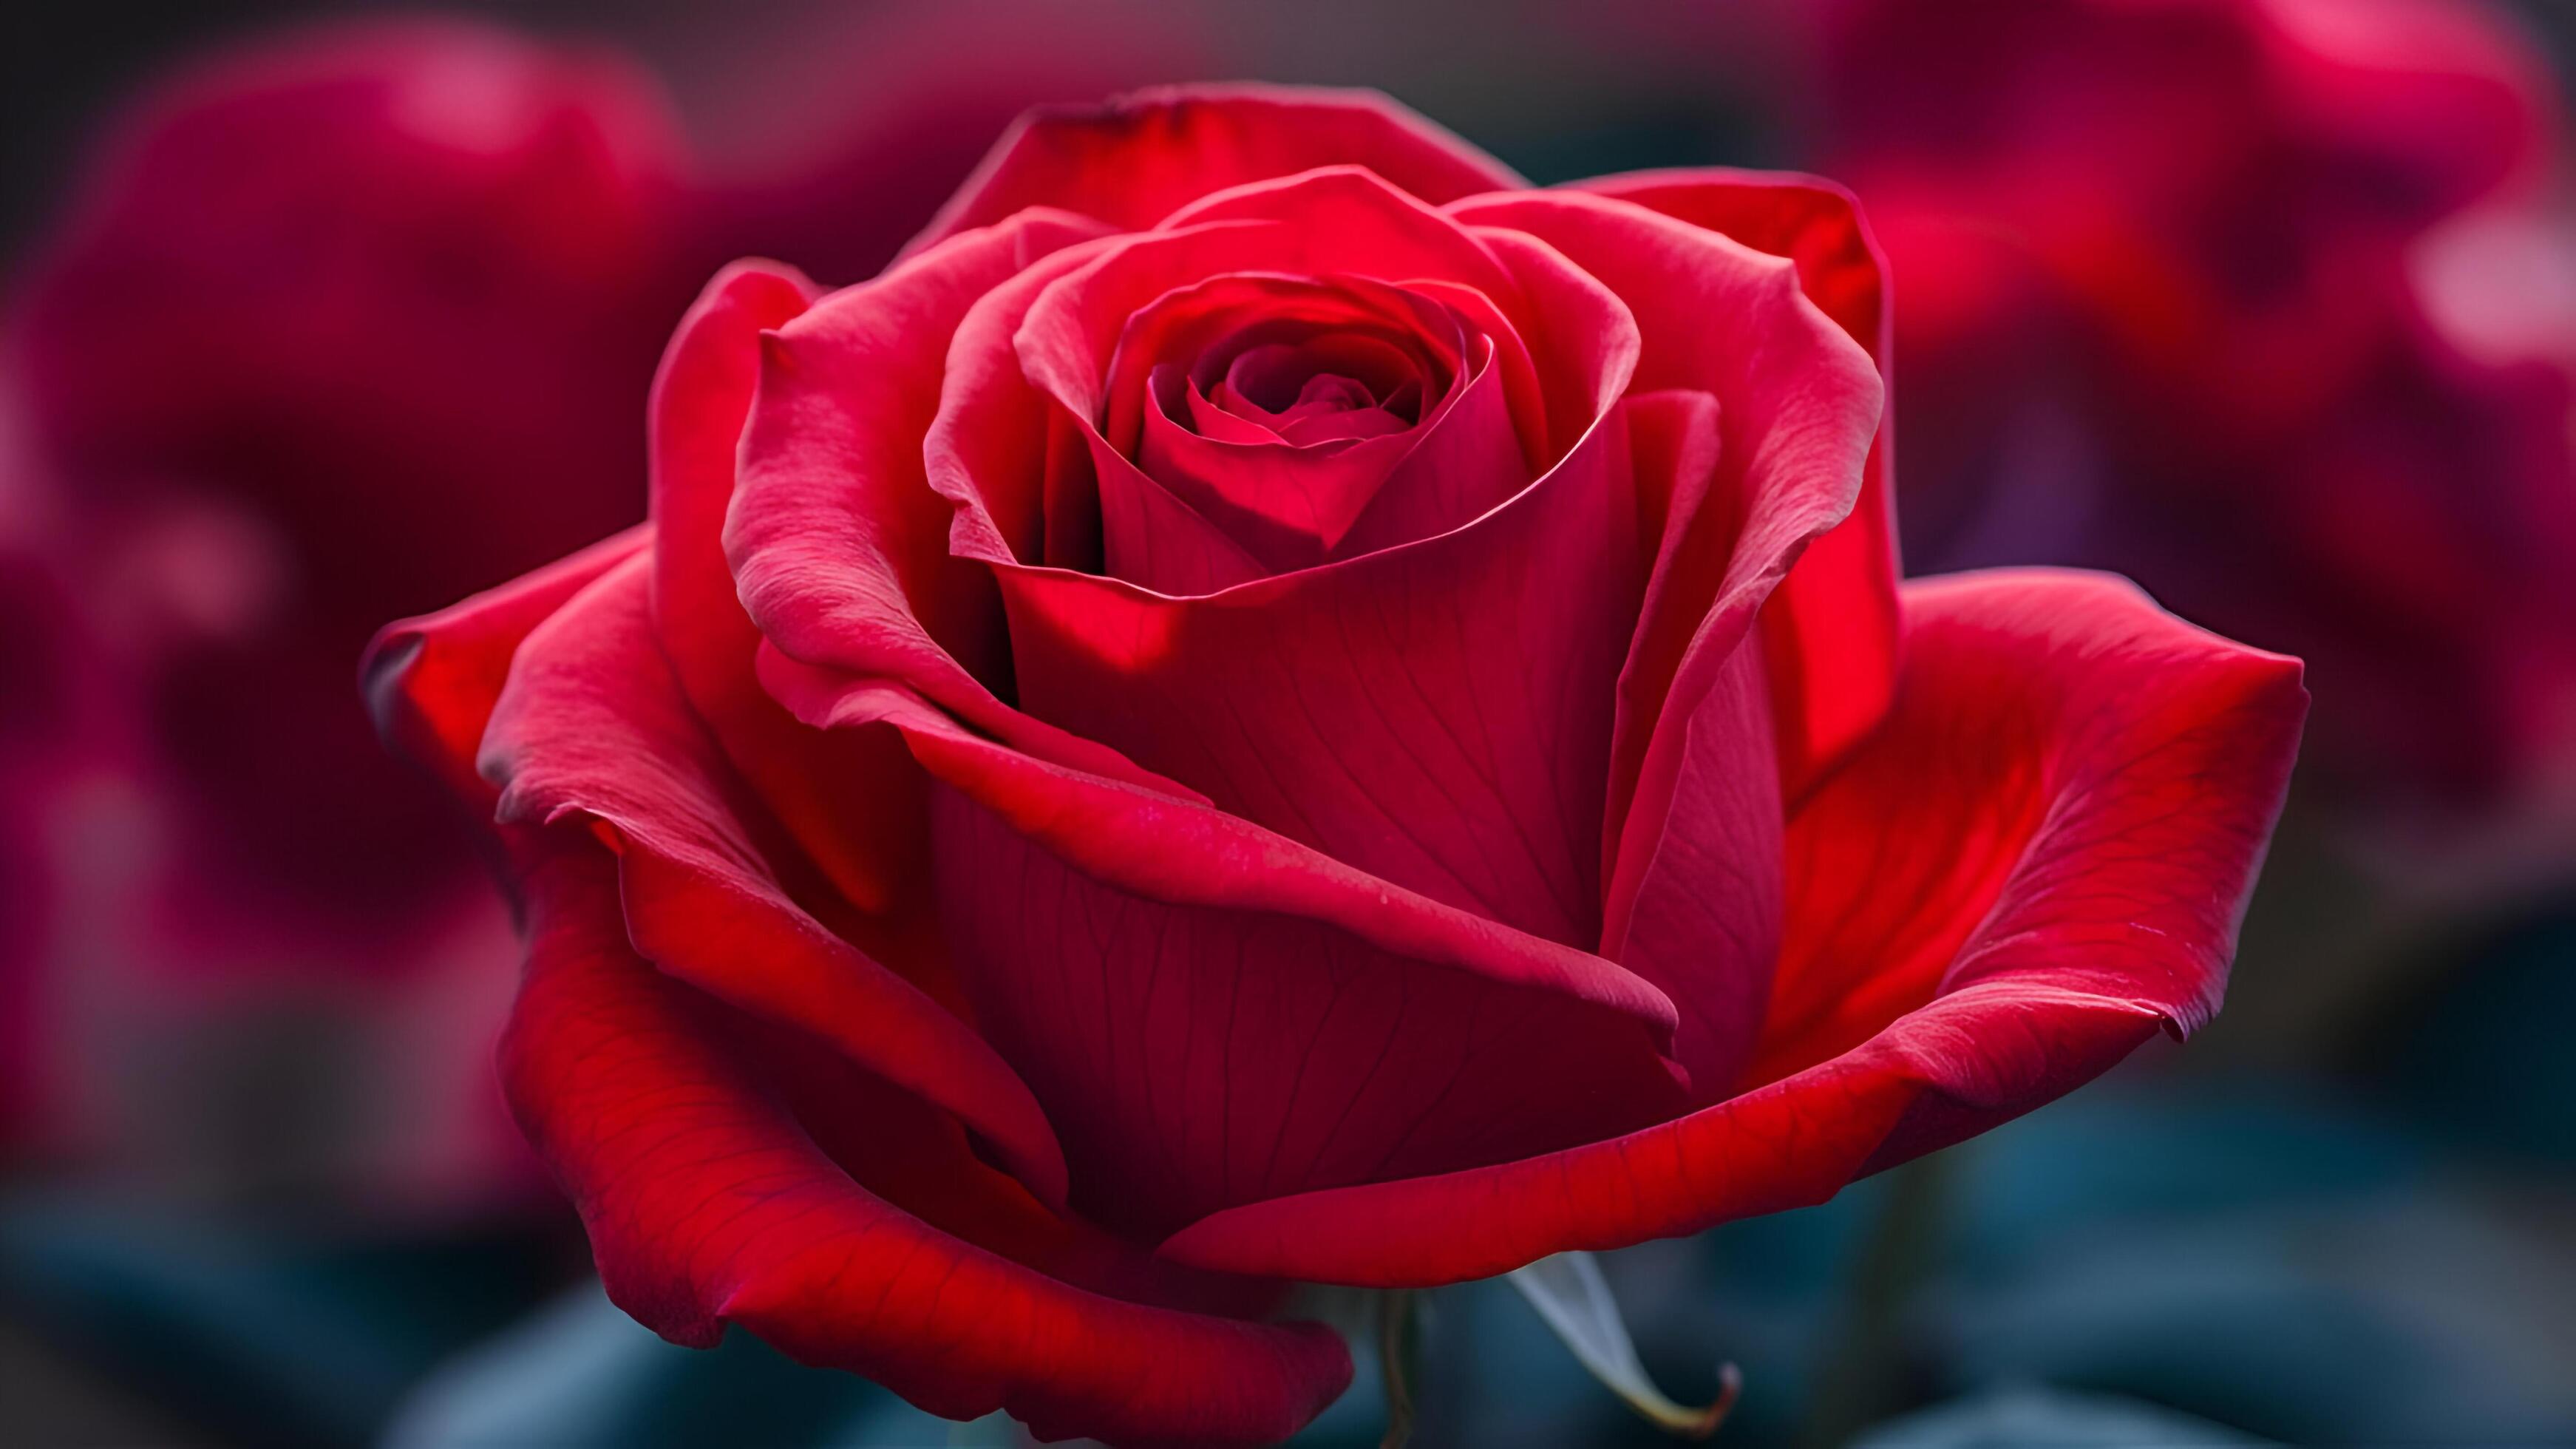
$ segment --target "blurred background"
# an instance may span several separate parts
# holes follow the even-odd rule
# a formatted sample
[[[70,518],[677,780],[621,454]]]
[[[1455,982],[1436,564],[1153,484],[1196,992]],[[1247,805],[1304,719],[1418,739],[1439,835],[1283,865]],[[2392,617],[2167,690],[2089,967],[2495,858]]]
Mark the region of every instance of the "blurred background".
[[[1246,3],[544,0],[427,12],[289,2],[13,7],[0,31],[0,1441],[15,1445],[888,1445],[1013,1443],[1007,1422],[951,1428],[848,1376],[801,1370],[740,1333],[707,1354],[664,1346],[600,1297],[578,1230],[506,1122],[488,1054],[516,969],[506,909],[436,792],[381,756],[352,683],[373,628],[488,586],[641,516],[643,392],[671,323],[722,261],[761,253],[841,284],[871,275],[1023,106],[1173,79],[1246,77],[1381,86],[1543,182],[1660,165],[1796,167],[1855,188],[1893,265],[1899,498],[1908,572],[2052,562],[2120,569],[2198,623],[2308,660],[2315,707],[2298,780],[2218,1023],[2017,1124],[1804,1210],[1607,1258],[1647,1363],[1678,1398],[1707,1397],[1726,1358],[1748,1384],[1723,1443],[1805,1445],[2576,1444],[2576,203],[2565,100],[2576,6],[2539,0],[1655,0]],[[1504,1286],[1479,1284],[1431,1299],[1418,1444],[1656,1443]],[[1362,1382],[1299,1443],[1374,1445],[1385,1412],[1362,1345]]]

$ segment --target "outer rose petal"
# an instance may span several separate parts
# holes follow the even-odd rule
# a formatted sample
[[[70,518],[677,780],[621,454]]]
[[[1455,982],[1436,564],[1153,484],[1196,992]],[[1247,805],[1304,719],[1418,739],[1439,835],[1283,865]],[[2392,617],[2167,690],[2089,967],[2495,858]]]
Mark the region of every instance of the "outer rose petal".
[[[1879,734],[1800,811],[1789,831],[1794,886],[1787,963],[1764,1056],[1799,1070],[1722,1104],[1629,1136],[1494,1168],[1275,1200],[1214,1215],[1166,1242],[1164,1255],[1197,1265],[1380,1287],[1487,1277],[1563,1249],[1607,1249],[1823,1200],[1849,1181],[2036,1107],[2101,1072],[2158,1029],[2188,1032],[2215,1012],[2239,919],[2287,780],[2305,702],[2297,662],[2232,645],[2161,614],[2131,587],[2099,576],[2030,570],[1909,585],[1904,668],[1897,705]],[[1874,1033],[1834,1056],[1840,1017],[1801,1009],[1892,974],[1899,984],[1875,1001]],[[1887,889],[1870,864],[1898,847],[1927,873],[1920,892]]]
[[[891,825],[919,812],[899,750],[827,738],[800,726],[761,689],[753,667],[761,636],[741,608],[719,537],[734,488],[739,443],[759,375],[760,335],[805,313],[817,293],[795,270],[747,260],[720,271],[679,325],[656,376],[648,409],[651,507],[654,533],[653,614],[663,651],[694,709],[722,743],[727,757],[842,892],[864,909],[884,909],[907,865],[902,830]]]
[[[905,250],[905,256],[1033,205],[1078,211],[1124,230],[1141,230],[1212,191],[1332,165],[1360,165],[1433,205],[1475,193],[1527,185],[1515,173],[1454,135],[1377,92],[1245,85],[1150,88],[1099,105],[1035,110],[1021,119],[930,224]]]
[[[831,726],[892,725],[945,790],[934,795],[932,839],[940,873],[943,924],[990,1035],[1038,1090],[1063,1134],[1084,1209],[1132,1231],[1161,1233],[1196,1214],[1265,1194],[1470,1161],[1501,1160],[1667,1116],[1683,1106],[1665,1057],[1674,1009],[1655,989],[1604,960],[1418,897],[1223,812],[1048,764],[976,735],[908,693],[884,686],[815,698],[799,715]],[[794,678],[772,676],[773,687],[794,698]]]
[[[735,1321],[803,1362],[861,1372],[936,1414],[964,1420],[1004,1407],[1046,1440],[1090,1434],[1130,1443],[1261,1443],[1292,1434],[1348,1384],[1350,1359],[1335,1333],[1317,1324],[1263,1325],[1102,1297],[950,1235],[852,1181],[709,1027],[710,1003],[652,970],[624,944],[609,862],[584,842],[556,840],[529,847],[530,947],[526,977],[502,1049],[503,1081],[522,1124],[578,1205],[611,1300],[674,1342],[710,1348]]]
[[[436,613],[384,626],[367,649],[361,668],[363,688],[379,730],[390,749],[430,770],[457,798],[488,812],[498,791],[479,776],[475,762],[480,743],[518,647],[532,630],[594,580],[648,547],[650,526],[639,525],[518,579],[462,601]]]
[[[1144,775],[1106,749],[1037,723],[1000,702],[984,681],[1000,677],[1003,636],[991,581],[980,566],[948,555],[949,507],[925,484],[922,439],[936,407],[950,334],[982,294],[1086,233],[1089,224],[1062,214],[1031,211],[986,230],[958,237],[872,281],[834,294],[765,340],[761,381],[742,443],[740,478],[723,540],[744,607],[767,643],[791,660],[833,676],[902,679],[977,727],[1092,770],[1143,782]]]
[[[1814,541],[1780,585],[1763,618],[1786,795],[1793,800],[1873,727],[1892,701],[1896,675],[1898,554],[1893,492],[1893,409],[1883,415],[1850,517]],[[1884,380],[1890,376],[1892,349],[1884,260],[1851,194],[1827,180],[1712,168],[1635,173],[1576,182],[1575,188],[1632,202],[1723,235],[1763,252],[1791,258],[1805,294],[1877,362]]]
[[[692,711],[657,646],[647,609],[652,560],[638,557],[618,566],[564,605],[524,641],[482,742],[482,771],[504,788],[497,815],[505,825],[544,826],[574,815],[590,817],[619,856],[628,932],[635,947],[661,969],[737,1007],[801,1028],[877,1075],[945,1109],[992,1144],[998,1159],[1050,1202],[1062,1199],[1065,1168],[1051,1129],[1027,1089],[975,1031],[858,945],[863,941],[896,965],[909,964],[891,933],[873,922],[816,920],[791,894],[801,864],[790,851],[764,851],[778,833],[744,795],[738,778]]]
[[[830,729],[887,723],[902,731],[912,752],[936,775],[1082,871],[1111,887],[1181,904],[1314,920],[1361,937],[1380,949],[1493,979],[1499,984],[1550,991],[1630,1017],[1660,1044],[1673,1027],[1674,1007],[1657,989],[1593,954],[1536,938],[1480,915],[1435,903],[1194,799],[1160,792],[1026,754],[969,730],[918,697],[880,682],[851,687],[821,682],[764,651],[764,678],[805,720]]]
[[[1522,1157],[1660,1119],[1681,1107],[1669,1069],[1638,1022],[1554,990],[1431,965],[1313,920],[1175,904],[1107,885],[959,793],[935,793],[931,828],[945,934],[989,1035],[1043,1096],[1077,1174],[1075,1201],[1090,1217],[1148,1241],[1219,1208],[1276,1195]]]

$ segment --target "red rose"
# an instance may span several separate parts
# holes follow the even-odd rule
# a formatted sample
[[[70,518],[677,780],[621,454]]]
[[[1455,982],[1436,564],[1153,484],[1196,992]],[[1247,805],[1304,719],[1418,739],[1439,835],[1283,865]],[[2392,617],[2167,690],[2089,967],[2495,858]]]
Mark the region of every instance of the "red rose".
[[[1201,1442],[1284,1437],[1341,1390],[1350,1361],[1328,1329],[1265,1320],[1286,1282],[1435,1285],[1803,1203],[2063,1093],[2150,1036],[2209,1018],[2304,713],[2297,664],[2198,633],[2110,578],[2017,572],[1897,587],[1886,510],[1881,276],[1843,195],[1804,179],[1704,171],[1546,192],[1374,96],[1248,88],[1159,93],[1027,121],[890,271],[837,293],[760,263],[719,276],[671,343],[653,399],[651,523],[378,641],[369,679],[387,733],[496,814],[528,912],[529,960],[502,1061],[519,1119],[582,1209],[610,1296],[669,1338],[708,1345],[729,1321],[956,1417],[1007,1407],[1042,1434]]]

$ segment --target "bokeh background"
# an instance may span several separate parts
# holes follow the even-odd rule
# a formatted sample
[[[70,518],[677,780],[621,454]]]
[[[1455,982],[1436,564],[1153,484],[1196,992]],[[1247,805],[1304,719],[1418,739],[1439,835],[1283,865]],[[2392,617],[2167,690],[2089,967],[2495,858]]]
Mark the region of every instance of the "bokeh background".
[[[452,601],[641,516],[643,392],[664,336],[708,272],[748,253],[859,281],[914,231],[1019,108],[1163,80],[1242,77],[1381,86],[1544,182],[1657,165],[1794,166],[1853,186],[1893,264],[1899,499],[1909,573],[2028,561],[2120,568],[2196,622],[2310,661],[2310,738],[2221,1020],[2034,1117],[1803,1210],[1605,1259],[1649,1366],[1677,1397],[1707,1396],[1729,1358],[1748,1384],[1725,1443],[1867,1446],[2576,1443],[2576,175],[2566,110],[2576,6],[2537,0],[1651,0],[1254,3],[540,0],[428,12],[296,3],[14,6],[0,26],[0,1441],[15,1445],[844,1446],[1015,1442],[1005,1421],[951,1428],[852,1377],[799,1369],[741,1334],[706,1354],[665,1346],[604,1302],[576,1228],[508,1127],[488,1059],[516,966],[505,906],[435,792],[380,755],[353,688],[354,657],[378,623]],[[1424,1334],[1419,1444],[1512,1446],[1656,1443],[1505,1286],[1435,1294]],[[1299,1443],[1373,1445],[1385,1412],[1362,1345],[1362,1382]]]

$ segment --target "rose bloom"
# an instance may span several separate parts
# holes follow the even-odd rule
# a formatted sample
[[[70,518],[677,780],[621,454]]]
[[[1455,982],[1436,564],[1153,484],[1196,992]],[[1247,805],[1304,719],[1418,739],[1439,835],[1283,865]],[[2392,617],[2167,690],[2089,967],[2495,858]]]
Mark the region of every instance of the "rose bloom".
[[[1968,26],[1951,0],[1836,0],[1795,11],[1810,27],[1816,160],[1866,200],[1898,278],[1897,359],[1910,382],[1906,498],[1908,556],[1941,567],[2049,561],[2119,569],[2195,622],[2306,658],[2326,707],[2313,752],[2322,784],[2345,803],[2460,824],[2499,814],[2576,755],[2576,463],[2570,460],[2572,353],[2494,346],[2459,323],[2462,310],[2541,312],[2563,334],[2571,319],[2565,230],[2556,230],[2557,296],[2459,235],[2546,205],[2566,180],[2554,140],[2563,122],[2536,43],[2466,0],[1987,0]]]
[[[677,332],[653,390],[649,523],[377,640],[366,673],[383,728],[495,820],[527,918],[528,963],[500,1056],[517,1117],[582,1211],[610,1297],[669,1339],[706,1346],[737,1322],[802,1360],[860,1371],[940,1415],[1010,1410],[1041,1435],[1201,1443],[1283,1438],[1343,1390],[1352,1365],[1331,1329],[1273,1318],[1289,1284],[1432,1286],[1806,1203],[2068,1091],[2151,1036],[2209,1020],[2305,712],[2298,664],[2184,626],[2114,578],[2034,571],[1897,584],[1890,538],[1882,270],[1848,197],[1810,179],[1704,170],[1544,190],[1374,95],[1242,87],[1157,92],[1024,120],[893,267],[837,292],[767,262],[719,274]]]
[[[435,606],[632,522],[644,512],[642,407],[662,343],[710,269],[752,248],[856,278],[878,269],[972,167],[991,131],[1032,100],[1133,80],[1133,60],[1038,29],[962,63],[946,12],[897,4],[806,48],[846,91],[856,63],[872,78],[864,108],[779,91],[777,46],[752,44],[732,86],[759,90],[791,133],[685,135],[658,80],[627,55],[452,19],[370,20],[297,29],[192,58],[120,112],[60,217],[12,282],[0,427],[0,892],[13,926],[0,950],[1,1055],[0,1136],[124,1165],[176,1154],[193,1174],[237,1175],[228,1144],[277,1104],[232,1100],[228,1083],[274,1075],[280,1028],[320,1049],[301,1096],[363,1099],[316,1129],[324,1173],[400,1191],[462,1187],[526,1159],[489,1082],[489,1034],[512,979],[511,928],[478,863],[474,830],[433,785],[385,756],[349,687],[350,661],[384,618]]]

